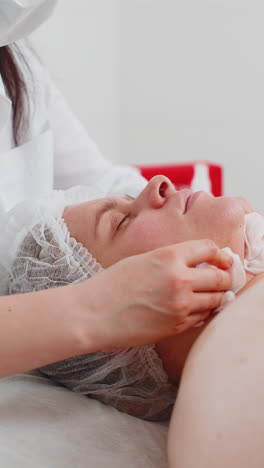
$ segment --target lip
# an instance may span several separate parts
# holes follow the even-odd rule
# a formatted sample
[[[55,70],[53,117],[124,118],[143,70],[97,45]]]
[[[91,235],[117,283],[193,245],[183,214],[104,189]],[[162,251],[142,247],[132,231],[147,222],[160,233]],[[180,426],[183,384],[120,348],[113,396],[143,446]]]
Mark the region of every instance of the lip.
[[[185,209],[184,213],[185,213],[190,210],[190,209],[193,205],[197,199],[203,191],[198,191],[193,193],[187,198]]]
[[[184,189],[180,191],[180,196],[182,208],[183,215],[186,211],[186,209],[188,202],[188,201],[193,194],[194,192],[192,190],[188,189]]]

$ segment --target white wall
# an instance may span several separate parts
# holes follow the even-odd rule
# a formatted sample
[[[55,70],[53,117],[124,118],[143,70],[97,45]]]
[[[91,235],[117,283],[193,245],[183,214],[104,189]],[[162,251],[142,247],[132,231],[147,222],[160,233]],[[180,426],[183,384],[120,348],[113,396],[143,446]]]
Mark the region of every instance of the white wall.
[[[225,194],[245,194],[257,208],[264,209],[263,185],[264,163],[263,115],[264,103],[264,4],[262,0],[155,0],[78,0],[73,4],[72,0],[62,0],[52,20],[35,34],[35,39],[58,83],[68,97],[76,111],[105,153],[118,160],[130,163],[151,163],[206,159],[222,163],[226,171]]]
[[[128,160],[145,161],[172,161],[204,158],[222,163],[226,169],[226,194],[246,194],[255,205],[264,209],[264,141],[263,137],[264,79],[264,2],[259,0],[134,0],[122,2],[121,28],[122,109],[121,132],[123,153],[127,154]]]

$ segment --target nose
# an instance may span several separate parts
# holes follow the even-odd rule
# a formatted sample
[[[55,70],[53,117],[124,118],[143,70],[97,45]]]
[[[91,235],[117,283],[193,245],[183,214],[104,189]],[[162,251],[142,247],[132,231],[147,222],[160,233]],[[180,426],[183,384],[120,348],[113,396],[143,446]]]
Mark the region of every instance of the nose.
[[[162,175],[159,175],[152,178],[144,189],[134,202],[134,207],[136,211],[141,210],[145,208],[151,208],[158,209],[162,207],[170,196],[176,192],[176,190],[172,182],[166,177]]]

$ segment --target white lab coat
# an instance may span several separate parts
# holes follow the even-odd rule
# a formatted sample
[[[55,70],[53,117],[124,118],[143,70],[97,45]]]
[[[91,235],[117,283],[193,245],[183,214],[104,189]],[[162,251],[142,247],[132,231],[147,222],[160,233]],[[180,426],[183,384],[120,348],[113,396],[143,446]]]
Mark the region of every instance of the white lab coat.
[[[11,103],[5,92],[2,81],[0,77],[0,158],[0,206],[6,211],[24,199],[34,199],[48,192],[53,188],[60,189],[68,188],[74,185],[86,184],[99,186],[103,195],[120,195],[126,193],[135,196],[144,188],[146,182],[135,169],[127,166],[114,165],[104,158],[79,121],[72,112],[61,94],[52,83],[48,74],[36,56],[22,44],[22,50],[30,67],[32,77],[27,68],[23,68],[30,99],[30,124],[21,145],[15,147],[12,134]]]
[[[110,467],[120,468],[124,466],[138,468],[142,466],[157,468],[166,467],[166,426],[140,420],[60,387],[43,377],[29,373],[0,380],[0,454],[1,466],[11,468],[46,468],[95,467],[99,468]],[[24,199],[34,199],[53,188],[63,189],[78,184],[91,184],[99,186],[99,191],[106,194],[125,193],[136,195],[147,183],[136,171],[127,167],[115,166],[105,160],[78,120],[72,113],[58,90],[54,87],[45,71],[31,54],[29,63],[33,72],[34,83],[29,86],[34,107],[31,111],[30,127],[20,147],[15,147],[12,134],[11,106],[0,79],[0,206],[5,212]]]

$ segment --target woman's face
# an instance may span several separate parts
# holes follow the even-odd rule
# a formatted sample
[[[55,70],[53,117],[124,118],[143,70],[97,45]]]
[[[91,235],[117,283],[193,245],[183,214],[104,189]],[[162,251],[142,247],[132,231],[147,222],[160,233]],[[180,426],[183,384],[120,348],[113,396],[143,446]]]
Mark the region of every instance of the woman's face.
[[[192,192],[188,189],[177,191],[169,179],[163,176],[153,177],[141,194],[135,200],[128,196],[101,199],[67,207],[64,212],[64,219],[72,236],[84,245],[105,268],[128,256],[146,252],[159,247],[190,240],[195,240],[207,238],[212,240],[221,248],[228,246],[243,259],[244,255],[244,211],[238,199],[227,197],[220,197],[216,198],[204,192]]]

